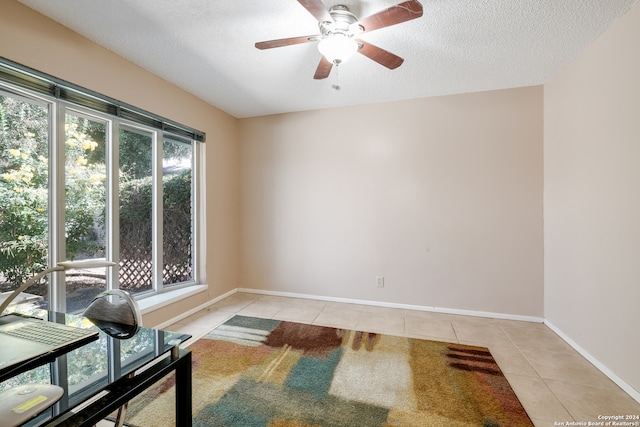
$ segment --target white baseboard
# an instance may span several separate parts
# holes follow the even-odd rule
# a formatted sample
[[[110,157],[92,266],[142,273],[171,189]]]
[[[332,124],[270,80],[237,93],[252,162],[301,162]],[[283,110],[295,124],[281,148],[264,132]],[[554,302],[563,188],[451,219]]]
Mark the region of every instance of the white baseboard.
[[[545,320],[544,323],[574,349],[584,357],[605,375],[609,378],[621,388],[635,400],[640,404],[640,392],[631,386],[619,377],[611,370],[574,341],[557,327],[547,320]]]
[[[354,299],[333,297],[304,294],[261,290],[246,288],[237,288],[238,292],[275,296],[288,297],[326,301],[366,305],[384,307],[406,309],[420,311],[425,311],[449,314],[503,319],[510,320],[524,321],[538,323],[543,323],[544,319],[540,317],[500,313],[466,310],[444,308],[432,306],[425,306],[395,303]]]

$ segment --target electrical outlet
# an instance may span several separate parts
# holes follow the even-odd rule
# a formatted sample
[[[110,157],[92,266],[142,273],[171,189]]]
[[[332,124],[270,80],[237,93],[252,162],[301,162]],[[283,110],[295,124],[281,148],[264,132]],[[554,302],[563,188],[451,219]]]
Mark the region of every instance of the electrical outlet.
[[[378,288],[380,288],[384,287],[384,276],[376,276],[376,284]]]

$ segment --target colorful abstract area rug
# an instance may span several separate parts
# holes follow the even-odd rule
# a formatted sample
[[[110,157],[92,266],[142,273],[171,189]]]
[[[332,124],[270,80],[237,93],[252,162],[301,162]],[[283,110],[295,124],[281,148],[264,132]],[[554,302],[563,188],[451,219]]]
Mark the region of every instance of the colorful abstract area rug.
[[[534,426],[487,348],[377,334],[273,320],[236,316],[191,345],[193,360],[193,425],[200,427],[414,427],[436,426],[457,427],[477,426],[490,427]],[[174,392],[172,376],[130,403],[127,420],[128,425],[143,427],[165,427],[173,425]]]

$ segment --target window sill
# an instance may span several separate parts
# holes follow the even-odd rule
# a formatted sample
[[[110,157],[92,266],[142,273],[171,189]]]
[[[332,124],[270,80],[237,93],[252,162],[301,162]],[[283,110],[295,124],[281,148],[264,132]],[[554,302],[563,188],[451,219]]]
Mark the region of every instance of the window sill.
[[[194,285],[162,293],[138,300],[138,304],[143,315],[156,310],[206,290],[209,287],[206,285]]]

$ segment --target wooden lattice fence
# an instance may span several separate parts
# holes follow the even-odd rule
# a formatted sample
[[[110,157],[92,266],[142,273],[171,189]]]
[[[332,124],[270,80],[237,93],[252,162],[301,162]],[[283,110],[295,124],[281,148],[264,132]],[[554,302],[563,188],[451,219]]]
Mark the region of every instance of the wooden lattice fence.
[[[139,179],[140,182],[130,186],[125,192],[125,197],[121,200],[120,221],[120,288],[137,292],[152,289],[152,244],[151,201],[151,182]],[[188,172],[170,178],[164,182],[163,225],[163,284],[181,283],[193,279],[191,212],[191,177]]]

